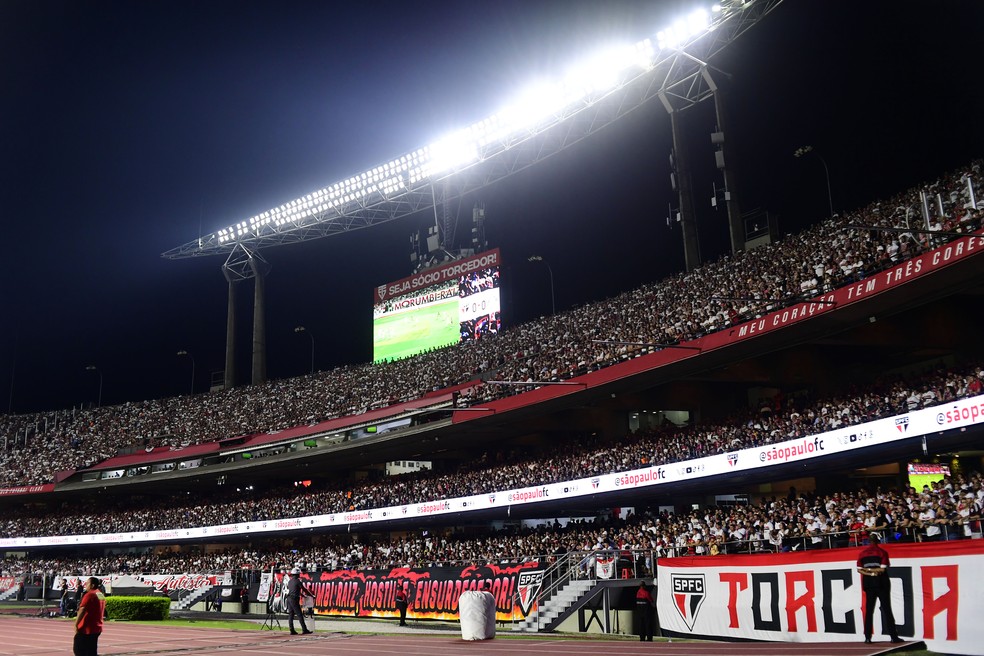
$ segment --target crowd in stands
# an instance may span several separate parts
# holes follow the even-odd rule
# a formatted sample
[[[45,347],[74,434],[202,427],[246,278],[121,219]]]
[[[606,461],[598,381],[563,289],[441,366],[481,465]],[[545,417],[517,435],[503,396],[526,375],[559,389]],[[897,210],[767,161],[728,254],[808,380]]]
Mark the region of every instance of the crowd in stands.
[[[669,512],[630,514],[624,518],[611,513],[596,518],[511,528],[475,536],[422,532],[394,539],[361,538],[357,535],[321,536],[315,544],[298,549],[282,545],[227,550],[211,553],[166,551],[87,558],[65,557],[10,557],[0,563],[3,576],[20,576],[29,572],[55,576],[79,573],[174,574],[250,570],[268,571],[301,567],[309,570],[360,569],[443,566],[552,560],[566,553],[578,552],[577,566],[588,575],[596,557],[619,555],[633,563],[635,576],[652,576],[655,558],[679,556],[711,556],[728,553],[773,553],[863,545],[869,532],[878,532],[884,543],[972,539],[981,539],[980,519],[984,505],[984,478],[977,472],[950,476],[923,488],[847,490],[831,494],[799,493],[791,489],[785,497],[773,496],[748,505],[712,506],[675,514]]]
[[[182,493],[167,499],[144,500],[117,496],[110,502],[101,497],[96,501],[80,499],[63,508],[27,507],[5,511],[0,517],[0,537],[21,537],[86,533],[80,528],[98,526],[100,533],[123,533],[241,523],[398,506],[559,482],[664,464],[803,437],[980,394],[984,372],[979,363],[961,366],[939,367],[910,380],[896,378],[826,399],[773,397],[772,401],[715,425],[696,424],[679,427],[669,423],[655,429],[638,431],[613,443],[596,436],[582,436],[566,441],[553,441],[543,453],[525,451],[486,454],[451,471],[423,471],[377,480],[341,481],[334,479],[317,481],[309,488],[291,486],[243,493],[233,490],[209,495],[208,500]]]
[[[795,236],[709,263],[691,272],[646,285],[612,298],[498,332],[490,336],[395,362],[344,367],[301,377],[200,395],[134,402],[104,408],[0,416],[0,487],[51,483],[56,472],[88,467],[121,451],[149,446],[184,445],[311,424],[420,397],[435,390],[482,379],[533,381],[558,381],[643,354],[647,348],[601,343],[615,341],[665,344],[685,342],[850,283],[953,238],[953,234],[926,234],[913,226],[922,225],[920,191],[930,194],[931,229],[964,234],[981,228],[981,210],[969,209],[968,179],[981,197],[982,163],[977,161],[932,183],[841,216],[835,216]],[[465,401],[478,402],[517,393],[516,386],[477,385]],[[909,233],[850,228],[857,225],[915,230]]]

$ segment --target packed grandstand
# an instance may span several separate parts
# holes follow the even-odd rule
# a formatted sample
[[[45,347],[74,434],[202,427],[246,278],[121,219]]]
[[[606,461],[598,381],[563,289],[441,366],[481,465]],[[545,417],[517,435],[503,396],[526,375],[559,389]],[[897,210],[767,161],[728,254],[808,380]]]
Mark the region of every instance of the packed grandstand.
[[[247,434],[274,432],[416,399],[434,391],[490,379],[514,381],[561,381],[641,355],[662,345],[684,343],[844,287],[980,228],[981,211],[972,207],[969,181],[979,198],[982,179],[980,160],[929,183],[822,222],[795,236],[710,263],[691,272],[639,287],[610,299],[501,331],[494,339],[470,341],[396,362],[338,368],[327,372],[200,395],[131,402],[118,406],[1,417],[0,428],[5,443],[0,484],[6,487],[53,482],[56,472],[92,466],[124,449],[160,445],[178,447]],[[479,383],[465,388],[463,401],[475,403],[517,393],[521,387]],[[930,233],[911,224],[919,222],[920,191],[939,198],[944,213],[929,222]]]
[[[984,181],[979,160],[921,186],[825,221],[802,233],[558,315],[502,330],[498,334],[395,362],[357,366],[207,394],[126,403],[118,406],[0,417],[4,445],[0,488],[58,483],[121,453],[174,449],[245,435],[277,432],[377,410],[455,388],[455,408],[462,412],[551,383],[564,382],[732,328],[867,280],[980,230],[981,214],[973,205]],[[329,570],[545,562],[567,553],[584,552],[579,566],[587,573],[604,552],[630,552],[634,576],[653,576],[656,557],[789,552],[857,545],[873,530],[892,542],[952,541],[979,538],[984,485],[973,450],[970,463],[950,462],[953,472],[920,490],[907,485],[898,466],[883,475],[852,481],[838,471],[765,471],[754,483],[715,479],[672,500],[640,493],[581,501],[571,508],[476,519],[454,514],[423,528],[380,524],[360,532],[347,529],[202,541],[7,550],[4,576],[268,570],[291,566]],[[984,379],[984,360],[972,337],[957,334],[952,345],[901,363],[870,362],[863,377],[814,383],[808,375],[786,389],[751,376],[734,386],[742,392],[713,410],[676,403],[691,412],[686,420],[604,431],[574,421],[550,432],[541,426],[555,416],[544,410],[525,415],[534,427],[501,444],[493,440],[443,456],[434,447],[432,468],[396,476],[382,476],[379,462],[366,460],[357,472],[307,473],[310,485],[259,477],[254,489],[214,486],[206,495],[163,480],[156,489],[129,495],[126,487],[76,486],[70,499],[45,492],[3,496],[0,508],[0,538],[122,533],[191,528],[382,508],[546,484],[669,464],[802,438],[980,396]],[[943,211],[919,229],[920,191],[938,199]],[[883,465],[892,458],[874,453],[862,465]],[[778,488],[793,480],[807,489]],[[980,442],[971,434],[957,444]],[[754,397],[749,389],[770,388]],[[485,381],[527,382],[526,386]],[[716,493],[736,497],[724,503]],[[763,483],[776,484],[758,495]]]
[[[778,405],[765,404],[729,418],[728,423],[677,427],[668,423],[657,428],[640,430],[619,439],[617,451],[596,435],[572,435],[560,445],[551,445],[534,456],[524,451],[486,453],[447,472],[429,470],[376,481],[325,480],[307,488],[290,484],[256,494],[232,490],[210,494],[206,504],[183,493],[161,498],[155,507],[147,507],[145,500],[118,499],[109,510],[102,498],[85,499],[61,510],[25,508],[6,511],[0,533],[4,536],[65,535],[67,526],[98,526],[102,532],[126,533],[307,516],[324,513],[374,509],[533,486],[699,458],[710,453],[723,453],[805,437],[922,408],[932,407],[981,394],[984,363],[952,369],[938,368],[912,380],[891,380],[835,398],[774,400]]]

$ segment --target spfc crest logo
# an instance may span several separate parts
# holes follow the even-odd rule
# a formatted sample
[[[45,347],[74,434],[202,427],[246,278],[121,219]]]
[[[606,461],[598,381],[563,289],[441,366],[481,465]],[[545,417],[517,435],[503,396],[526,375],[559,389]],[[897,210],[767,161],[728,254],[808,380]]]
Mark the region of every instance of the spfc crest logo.
[[[543,569],[531,572],[521,572],[519,576],[519,581],[517,589],[521,611],[524,617],[528,615],[530,611],[542,584],[544,573]]]
[[[738,454],[736,453],[730,453],[727,457],[728,462],[731,467],[733,467],[737,464],[738,458]]]
[[[598,488],[600,484],[600,478],[595,477],[591,479],[591,484],[594,489]]]
[[[490,494],[489,497],[489,502],[490,504],[494,504],[496,499],[496,495],[494,494]]]
[[[679,614],[690,630],[694,629],[696,617],[705,599],[705,574],[671,574],[670,581],[673,604]]]
[[[908,428],[909,422],[909,416],[905,416],[900,418],[895,419],[895,423],[897,430],[901,433],[906,433]]]
[[[385,284],[377,286],[377,292],[378,296],[381,301],[385,299],[387,291],[387,288]]]

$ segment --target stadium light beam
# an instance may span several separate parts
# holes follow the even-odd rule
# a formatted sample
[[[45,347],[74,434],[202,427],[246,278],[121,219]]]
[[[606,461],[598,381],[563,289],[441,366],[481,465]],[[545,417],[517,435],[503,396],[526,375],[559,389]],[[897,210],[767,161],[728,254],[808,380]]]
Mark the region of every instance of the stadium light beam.
[[[196,363],[195,358],[187,351],[182,349],[182,350],[177,351],[176,355],[180,357],[185,355],[191,359],[191,372],[190,395],[193,396],[194,392],[195,379]]]
[[[294,328],[294,333],[305,333],[310,339],[311,346],[310,367],[310,372],[312,375],[315,371],[315,341],[312,333],[305,328],[302,324]]]
[[[84,368],[88,371],[94,371],[98,374],[99,378],[99,382],[97,402],[97,407],[101,407],[101,402],[103,390],[103,375],[100,369],[94,365],[89,365]]]
[[[551,314],[552,316],[556,314],[555,301],[554,278],[552,269],[547,261],[541,255],[532,255],[527,258],[529,262],[542,262],[547,268],[549,275],[551,294]]]
[[[830,179],[828,166],[824,158],[811,146],[807,145],[796,149],[792,155],[796,158],[801,158],[806,155],[811,153],[817,156],[820,160],[823,166],[825,173],[829,210],[829,217],[833,217],[834,213],[832,199]]]

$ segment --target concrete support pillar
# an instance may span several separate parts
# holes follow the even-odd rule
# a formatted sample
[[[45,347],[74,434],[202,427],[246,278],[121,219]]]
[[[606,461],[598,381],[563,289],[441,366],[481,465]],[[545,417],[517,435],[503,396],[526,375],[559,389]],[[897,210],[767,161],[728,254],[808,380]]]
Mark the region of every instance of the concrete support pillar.
[[[265,332],[265,272],[262,266],[258,266],[257,262],[251,259],[251,266],[254,272],[254,296],[253,319],[252,356],[252,373],[251,384],[256,385],[266,382],[267,376],[267,362]]]
[[[225,368],[224,373],[224,389],[230,389],[235,386],[235,340],[236,326],[235,313],[236,309],[235,294],[235,281],[229,279],[228,286],[227,321],[226,334]]]

